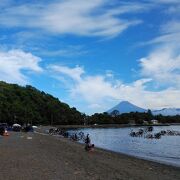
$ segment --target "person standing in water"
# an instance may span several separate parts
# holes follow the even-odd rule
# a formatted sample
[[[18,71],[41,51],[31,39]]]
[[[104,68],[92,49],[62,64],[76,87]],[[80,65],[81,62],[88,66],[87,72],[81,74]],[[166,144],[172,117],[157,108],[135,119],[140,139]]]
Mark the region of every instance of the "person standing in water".
[[[85,140],[86,145],[87,144],[90,144],[90,138],[88,133]]]

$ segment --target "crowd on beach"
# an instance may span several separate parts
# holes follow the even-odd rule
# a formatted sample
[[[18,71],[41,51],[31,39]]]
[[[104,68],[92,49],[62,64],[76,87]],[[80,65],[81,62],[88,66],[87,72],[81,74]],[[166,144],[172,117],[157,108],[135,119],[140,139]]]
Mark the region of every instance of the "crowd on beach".
[[[67,138],[73,141],[80,141],[85,143],[85,150],[88,151],[93,151],[94,147],[94,144],[91,144],[91,141],[88,133],[86,136],[82,131],[77,133],[71,133],[68,131],[63,129],[57,128],[50,128],[48,131],[49,134],[52,135],[56,135],[61,136],[65,138]],[[22,126],[19,124],[15,124],[11,125],[11,126],[6,123],[0,123],[0,135],[3,136],[10,136],[9,131],[22,132],[33,132],[35,128],[38,128],[35,126],[33,126],[29,124]]]
[[[75,133],[77,132],[73,133],[72,133],[66,130],[58,128],[50,128],[48,131],[49,134],[52,135],[57,135],[62,137],[67,138],[73,141],[79,141],[85,143],[85,150],[88,151],[93,151],[94,149],[94,144],[91,143],[91,140],[89,134],[85,135],[82,131]]]

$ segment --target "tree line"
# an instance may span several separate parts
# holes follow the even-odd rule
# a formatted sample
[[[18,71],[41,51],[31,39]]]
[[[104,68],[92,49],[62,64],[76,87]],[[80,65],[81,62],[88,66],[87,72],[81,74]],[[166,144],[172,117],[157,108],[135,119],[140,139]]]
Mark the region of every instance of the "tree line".
[[[112,112],[111,114],[106,113],[108,112],[100,113],[96,113],[91,116],[87,117],[86,123],[89,124],[144,124],[145,122],[148,124],[152,124],[151,120],[158,120],[159,123],[180,123],[180,115],[172,116],[155,115],[155,117],[152,113],[151,110],[147,110],[149,111],[143,113],[137,112],[123,113],[121,114],[116,112]]]
[[[133,112],[129,113],[119,114],[119,112],[115,111],[110,114],[106,113],[107,112],[101,113],[96,113],[90,116],[84,114],[78,111],[75,107],[71,108],[68,104],[62,102],[58,99],[49,94],[39,90],[29,85],[25,86],[20,86],[16,84],[10,84],[0,81],[0,123],[6,123],[11,124],[18,123],[22,125],[24,124],[45,125],[70,125],[75,124],[73,125],[92,124],[126,124],[130,123],[143,124],[144,121],[150,122],[153,119],[157,119],[161,123],[180,123],[180,116],[163,116],[161,115],[153,116],[150,110],[145,113]]]

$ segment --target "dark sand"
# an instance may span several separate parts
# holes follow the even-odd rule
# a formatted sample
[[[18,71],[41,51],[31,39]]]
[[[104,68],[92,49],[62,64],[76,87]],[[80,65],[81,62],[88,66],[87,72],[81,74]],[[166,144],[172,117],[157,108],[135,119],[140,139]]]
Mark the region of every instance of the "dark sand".
[[[180,168],[177,168],[135,158],[120,154],[114,153],[99,149],[97,149],[93,152],[84,152],[84,146],[80,144],[72,142],[66,139],[51,136],[32,133],[13,133],[8,137],[0,137],[0,180],[67,180],[85,180],[87,179],[92,180],[96,179],[107,180],[119,179],[124,180],[134,180],[132,179],[141,180],[180,180]],[[27,137],[32,137],[32,139],[27,139]]]

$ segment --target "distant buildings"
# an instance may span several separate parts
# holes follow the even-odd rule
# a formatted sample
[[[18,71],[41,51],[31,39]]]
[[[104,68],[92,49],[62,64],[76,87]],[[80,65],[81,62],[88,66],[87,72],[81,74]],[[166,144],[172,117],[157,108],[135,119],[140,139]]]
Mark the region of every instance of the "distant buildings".
[[[151,119],[151,123],[154,124],[158,124],[158,120],[153,119],[152,121]]]
[[[148,121],[143,121],[143,124],[146,125],[152,124],[155,125],[159,124],[158,120],[152,119],[154,120]]]

